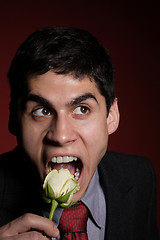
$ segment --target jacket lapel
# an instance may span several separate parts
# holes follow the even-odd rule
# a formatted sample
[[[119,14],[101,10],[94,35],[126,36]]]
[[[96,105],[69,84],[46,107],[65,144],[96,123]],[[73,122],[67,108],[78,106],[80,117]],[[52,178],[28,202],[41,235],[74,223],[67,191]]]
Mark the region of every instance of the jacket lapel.
[[[105,240],[122,239],[132,239],[133,235],[133,224],[129,224],[132,220],[133,216],[134,200],[134,192],[133,183],[128,180],[128,173],[125,172],[125,168],[120,170],[118,162],[114,159],[113,154],[109,152],[104,157],[99,165],[100,182],[104,192],[106,200],[107,213],[106,224]]]

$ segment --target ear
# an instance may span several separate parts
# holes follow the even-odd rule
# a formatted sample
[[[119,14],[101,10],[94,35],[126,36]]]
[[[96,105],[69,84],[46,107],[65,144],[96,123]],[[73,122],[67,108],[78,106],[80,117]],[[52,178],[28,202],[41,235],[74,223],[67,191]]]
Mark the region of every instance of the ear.
[[[116,97],[113,103],[110,108],[109,114],[107,118],[108,133],[109,135],[113,133],[117,130],[119,123],[119,117],[120,119],[118,107],[117,99]]]

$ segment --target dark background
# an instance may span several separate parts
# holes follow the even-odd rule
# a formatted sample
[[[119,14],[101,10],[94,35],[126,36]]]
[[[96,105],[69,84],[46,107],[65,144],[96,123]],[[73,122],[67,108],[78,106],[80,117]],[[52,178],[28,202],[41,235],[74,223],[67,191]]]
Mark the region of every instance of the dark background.
[[[56,0],[22,1],[0,0],[0,28],[1,32],[0,37],[0,114],[0,153],[11,150],[16,145],[16,139],[8,131],[8,120],[9,112],[8,108],[9,100],[9,88],[6,76],[12,57],[22,41],[32,32],[38,28],[50,26],[72,26],[86,29],[96,36],[101,43],[108,49],[114,63],[116,76],[116,94],[118,98],[121,117],[119,129],[110,138],[109,149],[116,151],[133,154],[147,156],[151,161],[156,171],[158,188],[158,222],[160,227],[160,208],[159,204],[160,194],[160,169],[159,152],[160,146],[159,142],[160,130],[159,126],[160,120],[159,81],[159,73],[160,65],[159,58],[160,52],[159,11],[160,13],[159,1],[123,1],[91,0],[71,1]]]

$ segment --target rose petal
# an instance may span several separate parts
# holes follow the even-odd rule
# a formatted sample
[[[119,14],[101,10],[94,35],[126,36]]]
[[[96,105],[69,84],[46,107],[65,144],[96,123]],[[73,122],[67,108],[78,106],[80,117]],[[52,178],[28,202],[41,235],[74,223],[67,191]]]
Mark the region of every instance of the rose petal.
[[[69,179],[73,179],[75,177],[71,174],[70,173],[68,169],[61,169],[58,171],[55,169],[53,169],[46,177],[44,183],[43,188],[46,189],[47,185],[48,182],[49,184],[53,190],[55,195],[55,199],[59,198],[61,195],[60,193],[62,188],[67,180]]]
[[[68,179],[65,183],[61,190],[61,195],[63,195],[63,194],[68,192],[72,190],[74,190],[74,192],[77,192],[79,189],[79,183],[73,179]]]

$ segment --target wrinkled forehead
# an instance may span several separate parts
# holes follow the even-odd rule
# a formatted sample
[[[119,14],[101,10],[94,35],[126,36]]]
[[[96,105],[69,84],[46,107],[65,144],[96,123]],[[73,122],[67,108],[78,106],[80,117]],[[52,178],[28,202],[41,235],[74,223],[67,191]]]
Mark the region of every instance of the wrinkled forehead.
[[[80,95],[87,92],[87,94],[90,93],[94,95],[95,91],[96,92],[103,96],[99,90],[99,89],[94,79],[86,76],[79,78],[72,74],[57,74],[55,71],[51,70],[41,75],[32,75],[28,78],[26,90],[27,90],[25,94],[21,97],[23,98],[24,95],[25,98],[31,93],[43,95],[46,97],[46,95],[50,96],[54,94],[54,95],[58,97],[58,96],[63,95],[63,97],[67,97],[69,93],[76,96],[77,94]]]

